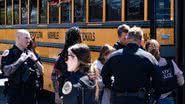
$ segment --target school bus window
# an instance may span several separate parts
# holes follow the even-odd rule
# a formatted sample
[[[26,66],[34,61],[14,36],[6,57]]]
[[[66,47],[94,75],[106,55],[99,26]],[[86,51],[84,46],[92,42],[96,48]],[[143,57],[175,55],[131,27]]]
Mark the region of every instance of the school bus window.
[[[102,9],[103,5],[103,0],[90,0],[89,3],[89,21],[92,22],[101,22],[102,20],[103,11],[102,13],[103,9],[103,7]]]
[[[7,11],[7,16],[6,14],[7,18],[6,21],[7,19],[7,24],[10,25],[12,24],[12,0],[8,0],[6,1],[7,5],[7,9],[6,7]]]
[[[47,6],[47,0],[40,0],[39,7],[39,11],[40,15],[39,16],[39,20],[41,24],[46,24],[47,22],[47,8],[46,10]]]
[[[121,9],[122,5],[121,7],[122,1],[123,0],[106,0],[106,20],[109,21],[121,21]]]
[[[26,0],[21,0],[21,14],[22,12],[21,19],[22,17],[21,22],[23,24],[27,24],[28,18],[28,1]]]
[[[144,20],[144,0],[126,0],[126,20]]]
[[[4,25],[5,23],[5,8],[4,4],[6,2],[3,0],[1,1],[0,2],[0,25]]]
[[[156,19],[161,20],[170,20],[170,0],[156,0]]]
[[[85,22],[85,18],[86,14],[85,16],[86,12],[86,0],[75,0],[74,9],[74,21],[77,22]]]
[[[151,12],[152,8],[151,10],[151,4],[152,6],[151,1],[152,0],[148,0],[148,20],[152,19],[151,18],[151,14],[152,16]]]
[[[72,13],[72,9],[71,0],[64,0],[62,1],[61,10],[61,14],[62,18],[60,19],[62,19],[62,23],[72,22],[71,21]]]
[[[14,0],[14,14],[13,12],[14,18],[14,24],[19,24],[19,0]]]
[[[37,0],[30,0],[30,10],[29,8],[30,12],[29,11],[30,15],[29,14],[30,18],[30,23],[32,24],[36,24],[37,22]]]
[[[59,19],[59,8],[54,5],[50,5],[49,11],[50,13],[49,12],[50,16],[49,15],[50,19],[49,17],[50,23],[58,23]]]

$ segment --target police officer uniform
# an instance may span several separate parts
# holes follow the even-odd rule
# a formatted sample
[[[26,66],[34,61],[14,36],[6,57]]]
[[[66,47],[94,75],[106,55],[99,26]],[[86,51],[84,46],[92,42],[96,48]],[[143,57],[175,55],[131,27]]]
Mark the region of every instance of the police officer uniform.
[[[36,103],[35,98],[35,93],[36,87],[35,89],[36,84],[35,81],[37,76],[36,75],[36,63],[29,58],[24,62],[16,69],[14,73],[10,74],[8,77],[8,81],[7,92],[8,104],[34,104]],[[2,60],[2,70],[5,65],[8,65],[12,64],[18,60],[23,52],[15,45],[11,48],[12,49],[6,50],[6,55],[3,55]]]
[[[102,70],[101,74],[103,79],[103,83],[104,83],[106,87],[110,88],[112,91],[112,104],[144,104],[145,89],[147,86],[148,82],[150,82],[150,77],[153,73],[154,70],[156,70],[157,61],[150,53],[146,52],[137,45],[137,44],[130,43],[123,49],[118,50],[113,53],[105,64]],[[114,82],[112,86],[112,83],[111,76],[114,76]],[[155,79],[161,76],[154,76],[153,78],[155,82],[156,81]]]
[[[73,73],[65,79],[64,84],[62,88],[62,90],[63,100],[64,104],[95,104],[95,90],[96,92],[95,82],[94,80],[90,80],[88,76],[85,74],[79,71],[78,71],[74,73]]]

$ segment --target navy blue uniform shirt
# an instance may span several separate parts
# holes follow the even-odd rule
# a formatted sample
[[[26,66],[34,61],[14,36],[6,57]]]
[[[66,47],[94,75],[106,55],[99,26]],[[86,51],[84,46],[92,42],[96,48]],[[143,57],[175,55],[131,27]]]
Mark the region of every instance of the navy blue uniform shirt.
[[[95,104],[95,82],[94,80],[90,80],[87,75],[79,71],[78,71],[74,73],[70,73],[72,74],[66,78],[64,84],[65,86],[65,82],[71,82],[72,86],[72,91],[68,94],[63,94],[63,98],[64,104],[83,104],[82,102],[84,102],[84,104],[91,104]]]
[[[102,70],[101,74],[103,79],[103,82],[107,88],[112,88],[112,90],[122,92],[128,91],[133,92],[137,91],[141,88],[146,87],[147,83],[150,81],[150,77],[152,76],[154,81],[156,81],[158,76],[153,76],[153,71],[156,70],[158,62],[157,61],[151,54],[147,52],[140,48],[139,47],[137,44],[132,44],[130,43],[123,49],[118,50],[113,53],[105,64]],[[112,83],[111,76],[114,76],[114,82],[112,86]]]

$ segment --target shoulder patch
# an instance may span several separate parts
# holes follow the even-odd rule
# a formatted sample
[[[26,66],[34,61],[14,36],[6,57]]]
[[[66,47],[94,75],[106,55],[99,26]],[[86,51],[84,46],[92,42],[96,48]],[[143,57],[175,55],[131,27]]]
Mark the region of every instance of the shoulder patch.
[[[2,55],[3,56],[5,57],[6,56],[9,54],[9,50],[5,50]]]

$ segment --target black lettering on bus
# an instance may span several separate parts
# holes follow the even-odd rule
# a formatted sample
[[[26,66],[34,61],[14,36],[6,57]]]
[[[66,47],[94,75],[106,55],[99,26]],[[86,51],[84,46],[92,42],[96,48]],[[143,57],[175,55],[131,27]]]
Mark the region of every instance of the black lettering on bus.
[[[48,39],[60,39],[59,32],[48,32]]]
[[[95,41],[95,33],[93,32],[82,32],[81,35],[82,33],[82,37],[83,41]]]
[[[43,38],[43,33],[41,32],[30,32],[31,37],[34,37],[38,39]]]

